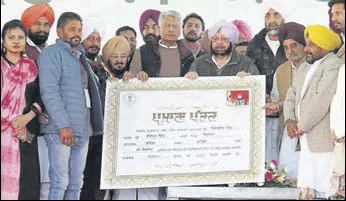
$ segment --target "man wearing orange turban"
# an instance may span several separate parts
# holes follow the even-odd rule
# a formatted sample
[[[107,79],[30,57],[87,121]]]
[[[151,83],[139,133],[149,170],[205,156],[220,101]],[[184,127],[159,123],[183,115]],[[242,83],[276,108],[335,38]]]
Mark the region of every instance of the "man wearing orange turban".
[[[22,15],[21,21],[25,26],[28,30],[39,18],[44,17],[49,21],[49,26],[50,28],[53,24],[55,19],[54,14],[54,12],[50,5],[46,3],[38,3],[40,4],[35,4],[32,6],[26,9]]]
[[[49,4],[43,3],[39,3],[41,4],[36,4],[26,9],[23,13],[21,19],[22,23],[24,24],[28,31],[28,35],[31,40],[35,45],[40,47],[42,49],[43,44],[44,45],[48,38],[50,29],[51,28],[53,24],[55,19],[54,14],[54,12],[52,8]]]
[[[19,200],[48,200],[49,182],[49,164],[47,147],[42,136],[37,136],[39,137],[32,136],[33,138],[30,145],[20,144],[21,160],[21,164],[23,168],[21,167]],[[42,50],[46,46],[46,42],[49,36],[50,29],[54,22],[54,13],[52,8],[47,4],[39,3],[41,4],[36,4],[26,9],[22,15],[21,20],[28,30],[28,37],[25,52],[30,59],[34,60],[37,65],[37,60]],[[37,96],[38,104],[34,106],[37,107],[39,111],[43,111],[40,116],[44,125],[49,120],[44,109],[40,96],[40,93]]]

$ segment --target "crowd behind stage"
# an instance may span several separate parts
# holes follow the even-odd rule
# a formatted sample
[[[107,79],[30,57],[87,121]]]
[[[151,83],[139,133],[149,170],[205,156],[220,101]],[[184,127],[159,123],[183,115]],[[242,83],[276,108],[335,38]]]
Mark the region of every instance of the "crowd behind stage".
[[[106,84],[108,79],[122,79],[126,81],[136,78],[144,82],[155,77],[183,77],[194,80],[204,76],[244,76],[262,75],[266,76],[266,104],[263,108],[266,113],[266,161],[277,160],[280,168],[285,168],[289,177],[296,181],[303,194],[307,191],[310,198],[345,198],[345,4],[345,0],[330,0],[329,5],[330,28],[316,24],[306,26],[285,20],[287,13],[282,1],[266,0],[263,5],[265,27],[258,33],[253,34],[250,25],[241,20],[221,20],[210,27],[206,27],[202,16],[195,12],[185,16],[174,10],[161,11],[150,9],[142,13],[139,20],[140,33],[136,33],[135,29],[126,25],[114,31],[114,37],[102,44],[104,29],[96,16],[81,17],[78,13],[64,12],[59,17],[54,15],[54,9],[48,4],[34,4],[23,12],[20,20],[14,19],[4,25],[1,34],[2,39],[1,56],[1,199],[19,200],[37,200],[41,199],[58,200],[101,200],[105,199],[152,200],[165,199],[165,187],[157,188],[100,190],[100,182]],[[48,46],[46,42],[51,31],[57,31],[58,38],[54,44]],[[144,45],[137,47],[138,37],[143,37]],[[306,15],[312,18],[320,13]],[[52,26],[57,19],[57,28]],[[179,40],[181,32],[184,39]]]

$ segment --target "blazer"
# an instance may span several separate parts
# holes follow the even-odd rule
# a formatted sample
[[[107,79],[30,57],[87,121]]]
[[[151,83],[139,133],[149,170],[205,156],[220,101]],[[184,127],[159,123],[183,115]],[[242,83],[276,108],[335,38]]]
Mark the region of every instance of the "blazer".
[[[293,120],[298,122],[298,129],[304,130],[308,140],[308,145],[310,152],[332,152],[334,148],[334,144],[330,128],[330,108],[332,100],[336,91],[338,73],[340,68],[345,61],[334,54],[329,54],[320,64],[303,94],[302,99],[301,96],[306,75],[311,65],[304,63],[299,68],[294,84],[289,89],[287,93],[284,105],[284,109],[285,123],[289,120]],[[300,118],[298,121],[298,104],[300,104]]]

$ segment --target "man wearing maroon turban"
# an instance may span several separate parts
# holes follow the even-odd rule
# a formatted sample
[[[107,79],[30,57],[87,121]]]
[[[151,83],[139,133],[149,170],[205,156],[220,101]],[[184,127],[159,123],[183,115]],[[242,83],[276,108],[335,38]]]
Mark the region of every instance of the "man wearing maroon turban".
[[[21,164],[23,168],[21,167],[19,200],[44,200],[48,199],[49,184],[48,167],[49,169],[48,150],[42,135],[37,137],[34,137],[30,145],[26,144],[20,144],[21,160]],[[43,3],[35,4],[24,11],[21,17],[22,22],[28,30],[28,37],[25,52],[30,59],[34,60],[37,65],[37,60],[43,48],[46,47],[46,42],[49,36],[50,30],[55,20],[53,8],[49,4]],[[43,111],[40,116],[42,123],[47,123],[48,117],[44,111],[43,104],[37,104],[36,107],[41,111]],[[37,100],[40,99],[40,94],[37,94]],[[39,87],[38,80],[34,83]],[[38,103],[43,103],[39,100]]]
[[[291,139],[287,134],[287,129],[285,129],[285,125],[283,113],[283,106],[288,89],[292,85],[298,71],[299,67],[305,60],[305,55],[304,48],[306,44],[304,34],[305,26],[294,22],[289,22],[280,26],[278,35],[280,43],[283,45],[286,57],[288,61],[278,67],[274,75],[273,86],[271,93],[271,97],[272,103],[267,103],[266,108],[268,113],[279,113],[279,130],[277,138],[279,159],[279,168],[287,168],[287,176],[292,179],[297,179],[298,173],[299,152],[296,150],[297,138]],[[289,128],[293,125],[287,124]]]
[[[150,9],[143,12],[140,18],[139,27],[143,37],[144,42],[146,43],[155,41],[160,35],[160,31],[158,23],[159,17],[161,12],[157,10]]]
[[[152,44],[157,42],[160,37],[160,33],[159,18],[161,14],[161,12],[157,10],[149,9],[142,13],[141,18],[140,16],[139,26],[143,39],[146,44],[137,49],[134,54],[131,62],[130,65],[131,72],[136,75],[138,70],[132,70],[135,69],[141,69],[142,67],[142,56],[143,50],[147,44]]]

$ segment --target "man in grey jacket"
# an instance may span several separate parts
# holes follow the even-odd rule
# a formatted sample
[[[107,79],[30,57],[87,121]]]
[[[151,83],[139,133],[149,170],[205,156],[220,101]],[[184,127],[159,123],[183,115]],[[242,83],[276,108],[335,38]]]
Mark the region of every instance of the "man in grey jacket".
[[[235,51],[233,51],[236,42],[239,36],[239,33],[235,25],[225,21],[220,21],[211,28],[208,33],[211,44],[211,53],[201,56],[191,65],[190,72],[185,75],[186,78],[191,79],[195,79],[199,76],[239,76],[258,75],[259,71],[254,63],[254,61],[246,56],[239,54]]]
[[[48,147],[49,162],[50,162],[49,175],[51,182],[48,200],[79,200],[80,194],[80,190],[83,184],[83,173],[85,166],[89,140],[89,135],[103,135],[103,125],[102,108],[96,78],[86,60],[84,50],[80,44],[82,31],[82,19],[77,13],[67,12],[61,15],[58,21],[57,28],[58,38],[55,44],[45,49],[41,54],[38,61],[39,69],[40,88],[41,96],[47,111],[50,118],[49,123],[40,127]]]

